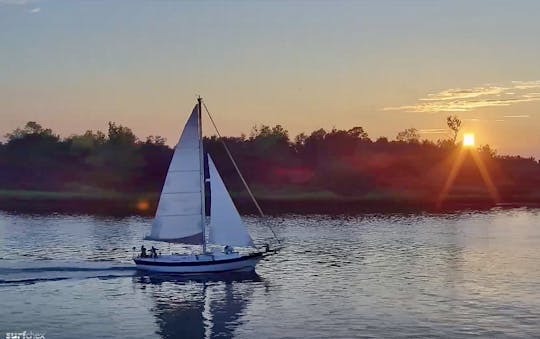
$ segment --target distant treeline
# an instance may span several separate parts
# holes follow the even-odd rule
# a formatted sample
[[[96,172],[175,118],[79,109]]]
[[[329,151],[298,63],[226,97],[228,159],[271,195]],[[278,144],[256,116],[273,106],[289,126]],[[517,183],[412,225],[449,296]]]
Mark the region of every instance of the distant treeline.
[[[519,156],[500,156],[488,145],[468,150],[455,143],[461,122],[456,117],[449,117],[447,122],[454,137],[436,141],[421,140],[417,130],[412,128],[400,132],[394,141],[383,137],[371,141],[363,127],[354,127],[348,130],[316,130],[308,134],[301,134],[292,139],[281,125],[254,127],[249,136],[225,137],[223,141],[227,144],[257,196],[268,201],[320,201],[356,199],[371,201],[418,201],[436,203],[460,157],[464,160],[458,171],[454,170],[455,180],[448,190],[447,200],[467,201],[496,199],[502,201],[540,201],[540,163],[533,158],[523,158]],[[114,196],[119,193],[130,195],[160,192],[173,151],[161,136],[152,136],[140,141],[129,128],[110,122],[106,133],[89,131],[83,134],[62,138],[35,122],[29,122],[24,126],[6,135],[7,141],[0,145],[0,191],[30,191],[73,192]],[[215,135],[204,140],[207,151],[212,155],[228,187],[241,199],[244,195],[242,185],[224,151],[221,142]],[[498,196],[490,195],[489,182],[493,182]],[[489,181],[481,170],[482,166],[489,175]]]

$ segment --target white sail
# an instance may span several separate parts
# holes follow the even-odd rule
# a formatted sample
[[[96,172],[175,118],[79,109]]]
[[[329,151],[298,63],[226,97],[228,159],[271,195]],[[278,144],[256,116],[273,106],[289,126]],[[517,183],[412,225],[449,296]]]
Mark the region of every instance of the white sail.
[[[209,154],[208,159],[210,182],[211,198],[210,219],[209,242],[215,244],[237,246],[246,247],[253,246],[253,241],[248,232],[218,172]]]
[[[167,174],[160,198],[150,234],[145,239],[192,244],[203,244],[202,205],[201,174],[199,128],[198,105],[196,105],[185,126],[174,152]]]

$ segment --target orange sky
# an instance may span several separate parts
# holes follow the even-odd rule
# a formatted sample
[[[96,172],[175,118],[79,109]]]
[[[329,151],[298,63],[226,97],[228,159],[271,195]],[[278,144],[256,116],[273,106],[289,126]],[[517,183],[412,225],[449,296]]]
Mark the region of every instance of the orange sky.
[[[445,117],[456,113],[463,121],[464,131],[474,132],[478,144],[490,143],[501,153],[540,157],[540,48],[536,38],[540,35],[540,23],[537,19],[540,3],[526,0],[518,7],[509,2],[489,1],[466,2],[398,1],[278,2],[133,2],[98,3],[71,1],[0,1],[0,70],[0,131],[2,135],[32,119],[64,136],[90,129],[105,129],[109,120],[132,128],[138,136],[163,135],[173,145],[198,95],[203,95],[224,135],[248,134],[254,124],[282,124],[294,135],[320,128],[363,126],[373,140],[382,135],[393,139],[400,130],[414,126],[428,139],[444,138]]]

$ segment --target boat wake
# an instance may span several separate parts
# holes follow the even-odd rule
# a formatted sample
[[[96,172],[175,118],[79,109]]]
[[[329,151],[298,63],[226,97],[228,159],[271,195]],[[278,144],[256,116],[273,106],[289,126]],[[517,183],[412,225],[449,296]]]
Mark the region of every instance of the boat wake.
[[[18,261],[14,262],[4,261],[0,261],[0,284],[29,283],[34,283],[42,281],[49,281],[69,279],[106,278],[133,276],[136,272],[135,266],[123,263],[106,261],[96,262],[68,262],[64,261],[48,260],[28,262],[22,262]]]

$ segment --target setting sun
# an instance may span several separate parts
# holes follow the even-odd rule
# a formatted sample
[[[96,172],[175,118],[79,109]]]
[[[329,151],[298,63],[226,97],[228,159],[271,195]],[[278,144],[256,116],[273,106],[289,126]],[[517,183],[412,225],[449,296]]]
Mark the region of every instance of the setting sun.
[[[466,133],[468,134],[464,134],[463,141],[463,146],[468,147],[473,147],[475,144],[475,135],[472,133]]]

